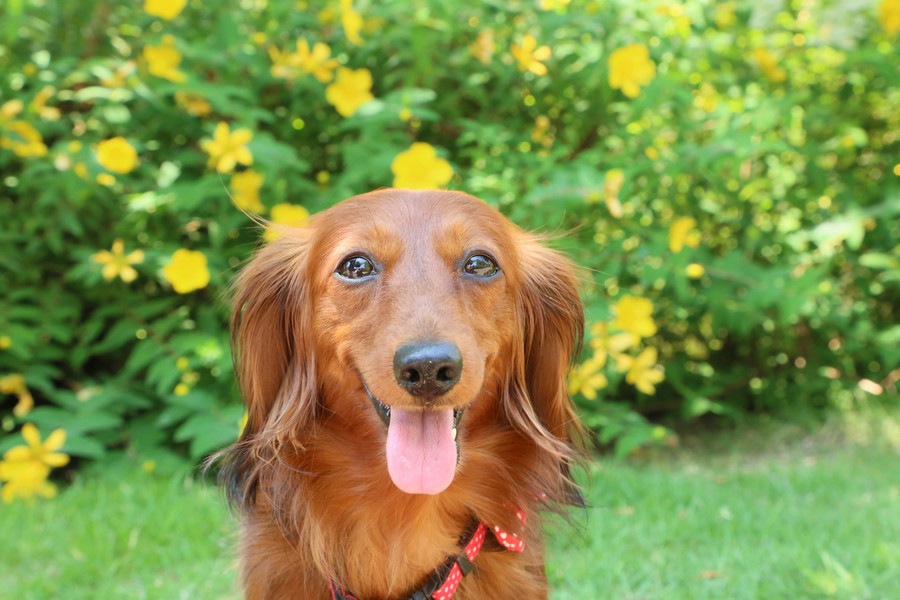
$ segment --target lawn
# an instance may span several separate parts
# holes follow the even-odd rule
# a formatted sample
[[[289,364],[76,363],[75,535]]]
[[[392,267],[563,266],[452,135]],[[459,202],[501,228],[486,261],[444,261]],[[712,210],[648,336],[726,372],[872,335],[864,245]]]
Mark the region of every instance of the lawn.
[[[601,457],[594,464],[587,482],[590,509],[572,514],[572,523],[554,523],[549,552],[553,598],[669,599],[724,598],[896,598],[896,582],[900,580],[900,474],[897,437],[864,440],[865,436],[832,435],[827,429],[811,433],[790,426],[702,436],[700,443],[688,435],[681,446],[619,462]],[[236,598],[232,552],[234,524],[217,490],[186,475],[146,471],[141,465],[124,462],[117,467],[83,474],[55,500],[28,505],[16,503],[1,508],[0,585],[4,598],[26,599],[185,598],[198,600]]]

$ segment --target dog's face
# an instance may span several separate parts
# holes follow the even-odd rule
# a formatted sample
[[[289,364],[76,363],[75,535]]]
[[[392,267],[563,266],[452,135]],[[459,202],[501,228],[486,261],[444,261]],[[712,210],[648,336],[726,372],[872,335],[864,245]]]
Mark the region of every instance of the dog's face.
[[[320,216],[310,248],[315,281],[313,326],[317,348],[327,349],[324,381],[339,381],[367,389],[372,405],[368,421],[387,429],[386,458],[393,483],[408,493],[439,493],[453,480],[458,457],[457,430],[465,409],[482,396],[487,380],[494,391],[498,388],[497,357],[510,352],[515,333],[519,257],[516,248],[516,230],[495,211],[470,196],[448,193],[381,193],[342,203]],[[358,413],[359,399],[335,392],[335,410]]]
[[[383,456],[392,482],[408,494],[439,494],[454,481],[466,425],[488,413],[498,427],[521,431],[547,452],[562,457],[570,453],[569,434],[575,420],[565,389],[566,368],[580,338],[583,319],[571,265],[481,201],[459,192],[385,190],[351,198],[315,216],[306,229],[290,231],[260,252],[239,277],[233,326],[242,388],[251,415],[244,437],[266,445],[266,439],[291,439],[295,446],[308,446],[307,434],[335,420],[358,430],[361,437],[381,440],[370,456]]]

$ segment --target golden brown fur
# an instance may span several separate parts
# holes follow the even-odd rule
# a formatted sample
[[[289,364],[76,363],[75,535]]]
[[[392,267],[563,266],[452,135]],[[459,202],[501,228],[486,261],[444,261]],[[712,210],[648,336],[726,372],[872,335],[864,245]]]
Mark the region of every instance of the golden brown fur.
[[[224,453],[222,477],[244,516],[240,557],[247,599],[329,599],[328,576],[336,579],[363,600],[407,598],[449,555],[459,553],[458,538],[473,517],[525,536],[525,553],[482,551],[471,574],[464,578],[455,599],[546,599],[540,512],[548,505],[569,503],[575,492],[568,475],[580,430],[566,391],[565,373],[582,335],[583,317],[571,264],[476,198],[457,192],[383,190],[349,199],[313,217],[306,228],[287,231],[279,240],[261,249],[237,279],[232,328],[241,389],[248,406],[249,420],[240,441]],[[395,383],[390,361],[399,345],[425,338],[448,339],[459,346],[464,365],[460,382],[438,401],[442,407],[465,408],[459,427],[459,463],[451,486],[437,495],[406,494],[393,484],[385,464],[385,429],[362,386],[363,377],[376,397],[392,406],[415,406],[416,400]],[[348,285],[333,274],[342,259],[354,250],[365,250],[384,266],[378,280],[362,286]],[[503,271],[489,282],[466,280],[458,266],[473,249],[490,250]],[[523,507],[529,516],[526,526],[516,520],[513,507]]]

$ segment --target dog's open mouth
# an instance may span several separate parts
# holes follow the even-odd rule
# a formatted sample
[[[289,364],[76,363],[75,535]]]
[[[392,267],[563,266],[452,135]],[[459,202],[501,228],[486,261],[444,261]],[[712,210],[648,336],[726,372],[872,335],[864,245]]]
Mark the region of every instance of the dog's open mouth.
[[[403,491],[412,494],[437,494],[445,490],[452,483],[459,458],[459,442],[458,427],[464,410],[450,408],[436,409],[391,407],[374,396],[365,381],[360,374],[365,391],[376,412],[387,428],[386,455],[389,474],[394,484]]]

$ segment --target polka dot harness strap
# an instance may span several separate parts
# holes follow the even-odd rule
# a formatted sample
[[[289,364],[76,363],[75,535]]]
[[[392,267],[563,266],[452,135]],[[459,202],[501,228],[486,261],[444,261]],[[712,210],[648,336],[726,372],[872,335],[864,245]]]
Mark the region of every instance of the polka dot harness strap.
[[[411,595],[408,600],[450,600],[454,595],[463,577],[469,574],[473,568],[473,563],[484,545],[486,536],[489,530],[503,549],[517,553],[524,551],[525,543],[517,534],[505,532],[499,527],[491,527],[479,520],[460,554],[448,557],[447,561],[435,573],[424,586]],[[359,600],[335,581],[330,579],[330,587],[333,600]],[[515,515],[524,523],[526,514],[519,509]]]

